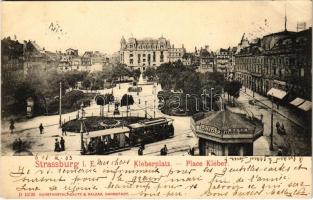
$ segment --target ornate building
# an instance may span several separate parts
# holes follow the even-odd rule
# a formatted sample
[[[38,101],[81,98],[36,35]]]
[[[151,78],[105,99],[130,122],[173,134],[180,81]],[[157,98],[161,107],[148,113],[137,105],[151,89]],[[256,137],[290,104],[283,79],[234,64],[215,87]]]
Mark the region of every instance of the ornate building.
[[[128,43],[123,36],[120,43],[120,62],[132,68],[139,68],[143,71],[148,67],[155,67],[159,66],[163,63],[169,62],[169,51],[171,47],[170,45],[170,41],[163,37],[161,37],[158,39],[145,39],[139,40],[133,37],[129,38]]]
[[[312,42],[311,38],[312,34],[312,29],[311,28],[298,32],[291,32],[286,30],[281,32],[271,34],[265,36],[261,39],[256,40],[247,47],[242,48],[235,56],[235,73],[236,79],[241,81],[245,86],[261,94],[266,95],[271,88],[275,88],[286,92],[291,97],[299,97],[307,99],[311,99],[311,84],[312,74],[311,70],[312,56],[311,57],[312,49]]]

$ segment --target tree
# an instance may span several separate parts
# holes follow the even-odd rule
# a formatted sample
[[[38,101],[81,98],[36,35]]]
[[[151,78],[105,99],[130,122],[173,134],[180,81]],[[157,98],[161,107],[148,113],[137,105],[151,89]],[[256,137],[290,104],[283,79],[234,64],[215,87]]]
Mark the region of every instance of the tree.
[[[141,72],[140,69],[136,69],[132,71],[132,75],[134,78],[134,79],[138,80],[140,76]]]
[[[236,80],[232,81],[228,81],[225,86],[224,88],[225,90],[228,94],[228,95],[233,97],[232,105],[233,104],[234,106],[234,98],[238,98],[240,94],[240,90],[242,86],[241,82],[240,82]],[[229,101],[229,96],[228,99]]]
[[[155,68],[151,67],[148,67],[143,73],[143,77],[146,78],[148,78],[148,80],[152,80],[156,78],[157,77],[157,73]]]
[[[124,94],[122,97],[121,102],[121,106],[123,106],[121,107],[126,106],[127,110],[127,116],[128,118],[128,113],[130,105],[133,105],[134,104],[134,100],[132,95]]]
[[[82,86],[86,89],[90,88],[91,84],[91,81],[87,79],[86,79],[82,82]]]
[[[100,106],[100,116],[102,116],[103,118],[104,114],[104,110],[103,108],[106,103],[106,101],[105,96],[101,95],[99,95],[95,97],[96,104]]]

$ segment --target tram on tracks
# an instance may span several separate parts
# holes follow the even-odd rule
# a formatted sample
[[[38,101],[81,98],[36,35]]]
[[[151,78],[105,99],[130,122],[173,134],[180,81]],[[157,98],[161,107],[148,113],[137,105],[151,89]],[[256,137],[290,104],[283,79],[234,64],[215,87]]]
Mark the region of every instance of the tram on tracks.
[[[158,118],[156,119],[151,119],[136,123],[131,124],[127,126],[108,129],[90,132],[84,135],[81,139],[82,144],[81,155],[104,155],[118,152],[128,150],[133,147],[158,141],[173,137],[174,133],[173,119],[167,118]]]

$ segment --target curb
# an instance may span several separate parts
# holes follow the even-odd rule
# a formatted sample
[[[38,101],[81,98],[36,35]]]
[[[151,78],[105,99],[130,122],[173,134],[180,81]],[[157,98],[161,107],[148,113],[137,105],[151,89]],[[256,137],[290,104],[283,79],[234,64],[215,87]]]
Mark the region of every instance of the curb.
[[[287,119],[298,126],[302,128],[306,128],[305,127],[294,120],[288,117],[282,113],[276,110],[273,111],[275,112]],[[258,102],[262,104],[268,108],[270,108],[270,109],[272,108],[261,101],[257,99],[249,94],[241,90],[243,93],[250,97],[251,97]]]

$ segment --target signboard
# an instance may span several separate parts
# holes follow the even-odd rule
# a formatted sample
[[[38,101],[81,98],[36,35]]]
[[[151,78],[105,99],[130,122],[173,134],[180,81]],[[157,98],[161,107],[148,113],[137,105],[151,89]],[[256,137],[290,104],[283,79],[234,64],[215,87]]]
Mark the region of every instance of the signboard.
[[[248,133],[248,128],[228,128],[224,130],[221,130],[213,126],[206,125],[202,124],[198,125],[196,125],[196,130],[200,130],[205,132],[209,134],[221,135],[224,134],[244,134]]]

